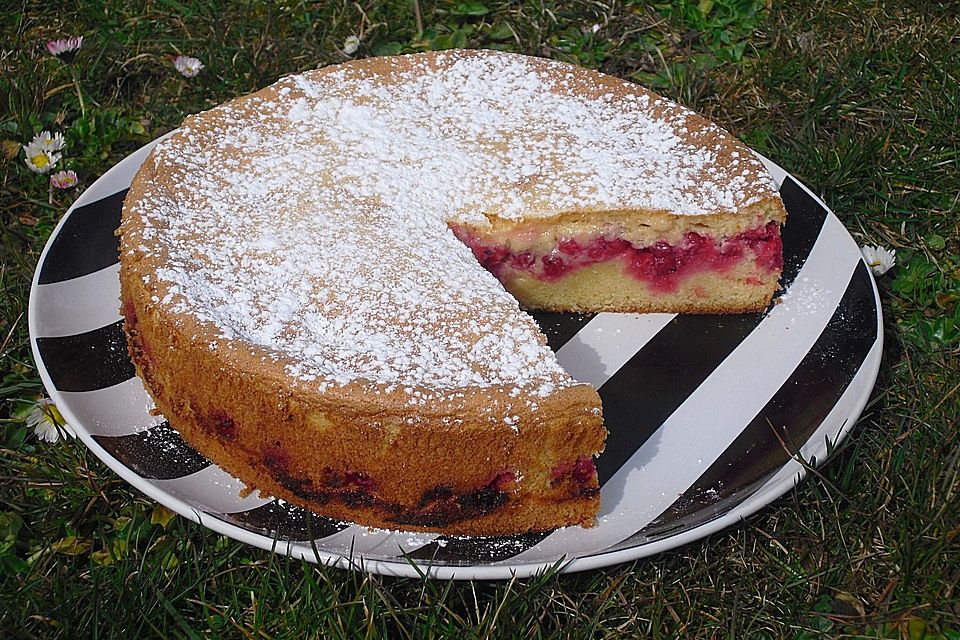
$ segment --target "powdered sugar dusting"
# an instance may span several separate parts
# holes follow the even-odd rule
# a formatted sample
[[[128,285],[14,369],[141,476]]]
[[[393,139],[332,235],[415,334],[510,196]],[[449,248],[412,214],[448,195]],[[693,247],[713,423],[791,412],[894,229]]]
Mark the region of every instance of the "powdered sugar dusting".
[[[795,326],[806,317],[820,314],[830,303],[830,291],[823,289],[818,283],[811,283],[807,277],[802,277],[779,298],[778,303],[780,307],[779,312],[790,318],[788,326]]]
[[[161,175],[126,212],[139,220],[140,246],[124,248],[162,259],[153,279],[145,280],[157,303],[210,324],[218,337],[260,345],[285,363],[287,373],[302,381],[338,385],[362,378],[380,384],[442,389],[507,385],[542,395],[575,383],[559,366],[532,321],[448,229],[448,223],[486,225],[489,216],[528,220],[576,210],[645,208],[693,215],[737,210],[768,194],[773,184],[754,157],[722,157],[718,129],[685,130],[691,112],[638,90],[586,96],[565,65],[505,54],[452,53],[341,67],[283,79],[269,89],[187,120],[179,133],[158,145],[151,159]]]

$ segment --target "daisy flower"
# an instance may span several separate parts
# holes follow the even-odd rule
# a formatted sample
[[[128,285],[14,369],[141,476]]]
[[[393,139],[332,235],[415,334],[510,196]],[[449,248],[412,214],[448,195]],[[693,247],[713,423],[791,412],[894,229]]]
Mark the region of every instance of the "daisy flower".
[[[46,48],[50,54],[67,64],[69,69],[78,98],[81,114],[85,116],[85,104],[78,77],[75,69],[71,64],[76,53],[82,46],[83,42],[83,36],[75,36],[73,37],[47,41]]]
[[[359,47],[360,43],[360,39],[355,35],[351,35],[344,40],[343,47],[343,51],[346,55],[351,56],[356,53]]]
[[[77,51],[82,47],[83,41],[83,36],[72,37],[48,41],[46,47],[50,54],[67,62],[70,62]]]
[[[61,133],[52,134],[48,131],[43,131],[38,134],[24,147],[25,156],[25,162],[32,171],[43,174],[51,170],[61,157],[60,151],[65,147],[65,141]]]
[[[74,438],[76,433],[66,422],[55,405],[50,399],[41,397],[36,402],[26,420],[27,426],[34,429],[35,434],[40,440],[51,443],[56,442],[59,438],[61,431]]]
[[[175,67],[184,77],[191,78],[196,76],[204,66],[198,59],[191,57],[182,55],[178,55],[174,62]]]
[[[76,174],[73,170],[63,170],[51,175],[50,177],[50,181],[53,187],[63,190],[71,188],[78,183],[78,178]]]
[[[48,131],[43,131],[34,137],[30,144],[38,145],[42,149],[51,152],[61,151],[65,146],[65,139],[61,133],[52,134]]]
[[[32,143],[24,147],[25,155],[25,162],[29,169],[37,173],[44,174],[51,170],[59,160],[62,154],[50,152],[38,145]]]
[[[866,263],[876,276],[882,275],[895,265],[896,259],[895,249],[893,250],[878,246],[862,246],[861,252]]]

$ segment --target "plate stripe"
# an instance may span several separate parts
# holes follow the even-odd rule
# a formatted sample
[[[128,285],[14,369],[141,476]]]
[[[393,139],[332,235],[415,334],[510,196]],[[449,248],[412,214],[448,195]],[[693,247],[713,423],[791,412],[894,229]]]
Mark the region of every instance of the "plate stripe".
[[[60,391],[80,392],[101,389],[129,380],[135,376],[135,369],[128,355],[127,344],[122,325],[122,319],[112,324],[79,334],[59,337],[36,337],[36,344],[44,365],[55,387]]]
[[[210,466],[210,462],[187,444],[177,432],[167,422],[142,432],[120,436],[93,436],[94,440],[106,451],[119,461],[142,477],[153,479],[170,479],[190,475]]]
[[[256,533],[270,537],[276,536],[279,542],[285,543],[307,542],[332,535],[347,528],[349,524],[328,518],[275,499],[257,508],[240,512],[214,515],[219,519]]]
[[[408,553],[431,543],[438,538],[438,534],[430,533],[384,530],[369,530],[359,525],[351,525],[350,527],[331,536],[323,538],[323,550],[329,552],[352,558],[373,556],[382,559],[391,559],[398,562],[405,562],[402,558],[402,554]]]
[[[650,524],[625,542],[637,544],[662,537],[682,519],[685,529],[697,526],[732,509],[741,503],[791,459],[791,454],[813,434],[853,380],[878,337],[875,302],[869,274],[862,261],[852,275],[839,306],[819,338],[787,380],[734,441],[683,495]],[[722,500],[724,508],[713,514],[707,507]]]
[[[119,226],[123,201],[128,188],[91,203],[74,208],[51,244],[40,271],[38,284],[47,284],[69,280],[93,273],[119,261],[119,238],[113,234]]]
[[[691,514],[672,522],[664,522],[659,526],[655,527],[652,523],[639,532],[612,546],[595,554],[600,555],[649,544],[667,538],[703,525],[722,517],[738,507],[753,495],[773,476],[775,471],[756,482],[736,490],[725,493],[724,497],[710,504],[706,504],[707,498],[713,498],[709,494],[703,497],[704,504],[703,511]]]
[[[841,439],[852,429],[851,418],[857,410],[857,403],[864,401],[862,397],[865,389],[872,389],[871,376],[873,372],[870,363],[877,363],[881,357],[883,344],[882,336],[878,336],[853,380],[818,428],[799,449],[798,453],[779,469],[775,470],[743,503],[743,508],[750,507],[754,504],[765,505],[770,502],[767,492],[776,491],[778,496],[785,492],[777,489],[783,480],[792,476],[796,485],[806,474],[805,466],[799,462],[798,457],[813,466],[818,465],[828,457]]]
[[[829,212],[806,192],[800,184],[788,175],[780,186],[780,194],[788,214],[787,219],[781,230],[784,258],[784,265],[780,280],[780,290],[786,290],[793,282],[800,271],[821,233]]]
[[[139,377],[134,377],[124,382],[100,390],[81,392],[60,392],[61,396],[76,414],[85,416],[84,429],[93,436],[121,436],[142,432],[163,422],[163,416],[154,416],[149,413],[155,406]]]
[[[602,485],[634,454],[646,439],[763,320],[763,314],[742,314],[734,316],[678,316],[651,340],[610,379],[600,389],[608,431],[607,448],[596,464]],[[798,183],[788,176],[781,185],[781,196],[788,211],[788,219],[782,230],[784,249],[784,267],[780,284],[784,289],[792,283],[809,256],[826,220],[827,211],[806,193]],[[637,390],[637,380],[643,380],[643,390]]]
[[[599,389],[604,411],[604,419],[608,432],[606,448],[596,462],[601,485],[606,483],[634,454],[660,426],[744,340],[762,322],[763,314],[742,314],[728,317],[706,316],[677,316]]]
[[[430,564],[441,563],[447,565],[456,565],[465,566],[498,562],[514,556],[536,545],[545,539],[552,532],[533,532],[524,534],[509,536],[489,536],[461,537],[441,536],[435,541],[407,554],[410,559],[426,561]]]
[[[43,337],[54,337],[74,335],[113,323],[120,319],[119,262],[106,268],[69,280],[41,285],[42,295],[37,295],[33,304],[37,307],[32,310],[37,316],[43,318]]]
[[[553,351],[557,351],[580,331],[586,325],[592,320],[595,314],[575,314],[534,311],[530,313],[548,339],[548,344]]]
[[[210,464],[201,470],[189,475],[177,478],[153,480],[154,485],[189,504],[197,510],[209,513],[232,513],[250,510],[270,502],[273,498],[261,498],[259,492],[254,491],[244,497],[240,496],[246,487],[245,483],[235,478],[214,464]]]
[[[741,314],[728,316],[678,315],[599,389],[604,408],[604,418],[609,432],[606,449],[596,462],[601,484],[609,480],[647,439],[763,320],[764,314]],[[784,267],[780,287],[785,288],[792,283],[807,260],[824,226],[827,211],[808,195],[789,175],[781,185],[781,195],[788,210],[788,220],[782,231],[784,247]]]
[[[658,314],[599,313],[579,332],[555,353],[561,366],[579,382],[592,384],[598,389],[608,380],[639,350],[674,318],[676,314]]]

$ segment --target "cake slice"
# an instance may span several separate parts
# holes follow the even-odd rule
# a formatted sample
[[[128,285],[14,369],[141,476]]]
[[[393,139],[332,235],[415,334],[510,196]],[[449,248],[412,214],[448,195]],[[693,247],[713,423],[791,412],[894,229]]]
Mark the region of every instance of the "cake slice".
[[[159,409],[192,446],[250,486],[327,516],[371,526],[491,536],[595,523],[600,492],[594,461],[606,439],[598,394],[563,371],[532,318],[519,308],[561,310],[654,310],[724,312],[762,309],[774,291],[780,267],[779,224],[785,217],[773,183],[754,156],[732,137],[693,113],[629,83],[563,63],[489,51],[456,51],[355,61],[283,79],[271,87],[187,119],[176,134],[159,143],[138,173],[125,200],[121,229],[121,293],[131,358]]]
[[[454,233],[469,246],[481,264],[495,275],[526,309],[562,312],[586,312],[611,311],[703,313],[738,313],[765,310],[777,287],[783,263],[776,199],[757,216],[755,226],[742,230],[722,219],[736,216],[704,216],[692,223],[687,216],[645,212],[632,212],[603,215],[585,224],[574,218],[554,224],[515,225],[494,221],[490,229],[457,226]]]

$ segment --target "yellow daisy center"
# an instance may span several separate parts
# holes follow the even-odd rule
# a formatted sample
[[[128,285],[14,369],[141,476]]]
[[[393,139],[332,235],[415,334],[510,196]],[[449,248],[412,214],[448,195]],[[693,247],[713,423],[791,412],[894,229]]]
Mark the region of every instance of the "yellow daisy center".
[[[48,156],[44,153],[40,153],[35,155],[31,158],[31,162],[36,166],[41,169],[46,167],[49,163]]]

